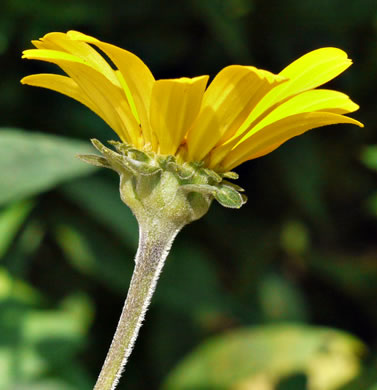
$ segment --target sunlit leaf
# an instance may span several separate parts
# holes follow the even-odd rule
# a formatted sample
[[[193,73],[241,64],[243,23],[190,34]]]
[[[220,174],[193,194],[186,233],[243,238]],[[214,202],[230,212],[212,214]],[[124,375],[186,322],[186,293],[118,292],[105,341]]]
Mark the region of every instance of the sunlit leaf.
[[[362,344],[350,335],[336,330],[298,325],[279,325],[236,330],[216,337],[204,343],[186,357],[170,375],[163,386],[163,390],[185,390],[194,389],[219,390],[224,389],[273,390],[281,379],[299,373],[305,373],[308,377],[308,390],[334,390],[354,377],[359,371],[359,356],[363,348]]]

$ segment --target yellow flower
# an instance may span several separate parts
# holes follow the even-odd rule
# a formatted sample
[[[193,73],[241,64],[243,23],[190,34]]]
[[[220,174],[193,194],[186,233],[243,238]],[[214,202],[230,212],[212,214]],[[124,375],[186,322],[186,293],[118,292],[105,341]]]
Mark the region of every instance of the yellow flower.
[[[264,155],[272,151],[291,138],[317,127],[340,123],[349,123],[363,126],[360,122],[343,115],[355,111],[359,108],[347,95],[336,91],[316,88],[336,77],[350,66],[352,62],[342,50],[330,47],[315,50],[301,57],[276,74],[250,66],[232,65],[221,70],[207,88],[208,76],[189,78],[155,80],[147,66],[135,55],[118,47],[75,31],[64,33],[51,33],[32,43],[37,48],[24,51],[23,58],[41,60],[57,64],[68,76],[52,74],[38,74],[25,77],[22,83],[51,89],[71,97],[87,106],[103,119],[118,135],[122,141],[141,150],[153,151],[161,155],[174,155],[179,162],[203,161],[205,166],[218,172],[226,172],[244,162]],[[96,49],[105,53],[114,65],[114,69]]]

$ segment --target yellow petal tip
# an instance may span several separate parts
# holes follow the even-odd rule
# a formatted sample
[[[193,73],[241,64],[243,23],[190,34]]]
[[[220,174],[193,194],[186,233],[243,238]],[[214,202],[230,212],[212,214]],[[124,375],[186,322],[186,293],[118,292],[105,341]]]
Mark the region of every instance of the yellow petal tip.
[[[84,41],[90,43],[94,43],[99,42],[99,40],[95,38],[82,33],[74,30],[71,30],[66,33],[66,34],[69,39],[79,41]]]

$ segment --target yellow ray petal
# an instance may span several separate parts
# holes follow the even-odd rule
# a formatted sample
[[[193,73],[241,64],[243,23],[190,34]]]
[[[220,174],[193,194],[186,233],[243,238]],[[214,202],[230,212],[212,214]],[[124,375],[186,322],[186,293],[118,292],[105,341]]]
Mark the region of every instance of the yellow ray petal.
[[[187,78],[159,80],[154,83],[151,100],[150,113],[150,122],[153,130],[157,136],[159,144],[159,153],[164,154],[175,154],[185,135],[197,116],[199,111],[204,91],[208,80],[208,76],[201,76],[191,79]]]
[[[242,133],[264,112],[277,103],[289,97],[304,91],[315,88],[329,81],[337,76],[349,67],[352,63],[345,52],[336,48],[328,47],[315,50],[304,55],[289,65],[278,74],[285,77],[290,81],[277,86],[273,89],[261,100],[247,119],[242,125],[236,135],[237,136]]]
[[[44,37],[37,41],[31,41],[37,49],[45,49],[63,51],[78,57],[85,61],[89,65],[96,69],[107,77],[114,85],[122,87],[124,90],[132,112],[139,124],[140,122],[131,93],[122,75],[118,70],[114,71],[111,67],[99,53],[87,43],[70,39],[67,34],[54,32],[45,35]]]
[[[57,64],[73,79],[85,94],[86,98],[94,102],[97,106],[101,108],[107,118],[112,116],[114,125],[113,129],[121,138],[133,143],[135,146],[139,146],[139,127],[136,120],[132,114],[123,91],[121,88],[117,87],[113,84],[101,73],[89,66],[80,58],[67,53],[50,50],[33,49],[27,50],[23,54],[23,58],[41,60]]]
[[[331,112],[339,114],[351,113],[357,110],[359,106],[353,102],[347,95],[337,91],[321,89],[310,90],[294,96],[278,106],[260,121],[253,125],[246,133],[239,143],[256,133],[264,127],[283,118],[300,113],[318,111]]]
[[[148,67],[142,61],[142,60],[132,53],[111,44],[106,43],[94,38],[76,31],[69,31],[67,34],[70,39],[86,42],[95,45],[107,55],[122,74],[125,82],[130,90],[141,124],[146,143],[150,143],[154,149],[157,142],[152,133],[149,121],[149,112],[150,102],[154,78]]]
[[[282,91],[286,96],[297,93],[299,91],[315,88],[333,79],[346,70],[352,63],[351,59],[348,58],[347,53],[340,49],[331,47],[325,47],[310,52],[302,56],[282,70],[279,74],[291,80],[291,82]]]
[[[333,79],[346,70],[352,63],[344,51],[337,48],[328,47],[318,49],[310,52],[302,56],[282,70],[279,74],[289,79],[289,82],[274,89],[265,99],[265,104],[269,106],[288,97],[310,89],[316,88]],[[263,111],[263,105],[261,101],[261,108]]]
[[[220,71],[210,85],[204,96],[202,106],[199,115],[187,137],[188,157],[191,160],[200,160],[218,143],[225,139],[231,137],[263,96],[275,86],[284,81],[285,78],[257,68],[237,65],[227,67]]]
[[[74,99],[83,104],[93,111],[107,123],[111,128],[115,128],[115,124],[112,117],[107,117],[100,107],[99,107],[86,96],[80,88],[75,81],[68,77],[54,74],[35,74],[23,78],[21,81],[22,84],[26,84],[32,86],[40,87],[52,90],[63,94]]]
[[[141,123],[130,91],[122,75],[118,70],[114,71],[111,67],[99,53],[89,45],[87,43],[69,38],[68,34],[60,33],[49,33],[38,41],[32,41],[35,47],[39,49],[61,50],[74,55],[82,59],[109,79],[114,84],[123,88],[132,112],[139,124]]]
[[[46,35],[38,41],[31,41],[38,49],[46,49],[66,52],[83,59],[86,63],[99,71],[113,83],[118,86],[120,86],[119,80],[116,76],[114,71],[106,61],[96,50],[86,43],[70,39],[66,33],[53,32]]]
[[[63,52],[50,49],[29,49],[22,52],[22,59],[30,59],[41,60],[49,62],[56,63],[56,60],[61,60],[79,63],[86,65],[85,60],[71,54]]]
[[[128,87],[128,86],[125,81],[122,74],[118,69],[115,73],[119,81],[120,85],[123,89],[125,93],[132,112],[138,123],[141,124],[136,108],[134,101],[132,97],[131,92]]]
[[[223,170],[230,170],[237,166],[243,162],[254,158],[259,157],[272,151],[291,138],[299,135],[311,129],[332,124],[345,123],[355,124],[363,128],[363,124],[351,118],[337,114],[325,112],[311,112],[298,114],[288,117],[286,117],[265,127],[245,141],[236,146],[227,156],[221,164]]]

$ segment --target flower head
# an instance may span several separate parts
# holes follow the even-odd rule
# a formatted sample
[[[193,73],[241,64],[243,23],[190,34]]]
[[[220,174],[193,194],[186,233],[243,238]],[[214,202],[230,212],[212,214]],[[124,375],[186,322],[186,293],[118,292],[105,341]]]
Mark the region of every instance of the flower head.
[[[204,166],[220,173],[227,172],[245,161],[262,156],[272,151],[291,138],[317,127],[340,123],[349,123],[363,126],[360,122],[344,115],[357,110],[358,106],[343,93],[331,90],[316,88],[337,76],[349,67],[352,62],[342,50],[329,47],[315,50],[301,57],[276,74],[250,66],[232,65],[221,70],[207,88],[208,76],[189,78],[155,80],[147,66],[136,56],[128,51],[75,31],[64,33],[51,33],[32,43],[37,48],[23,51],[23,58],[41,60],[57,64],[67,75],[39,74],[28,76],[22,79],[22,83],[51,89],[66,95],[86,105],[104,120],[117,134],[122,142],[144,151],[152,151],[159,155],[172,155],[180,162],[203,162]],[[113,64],[105,60],[100,51],[106,54]]]

